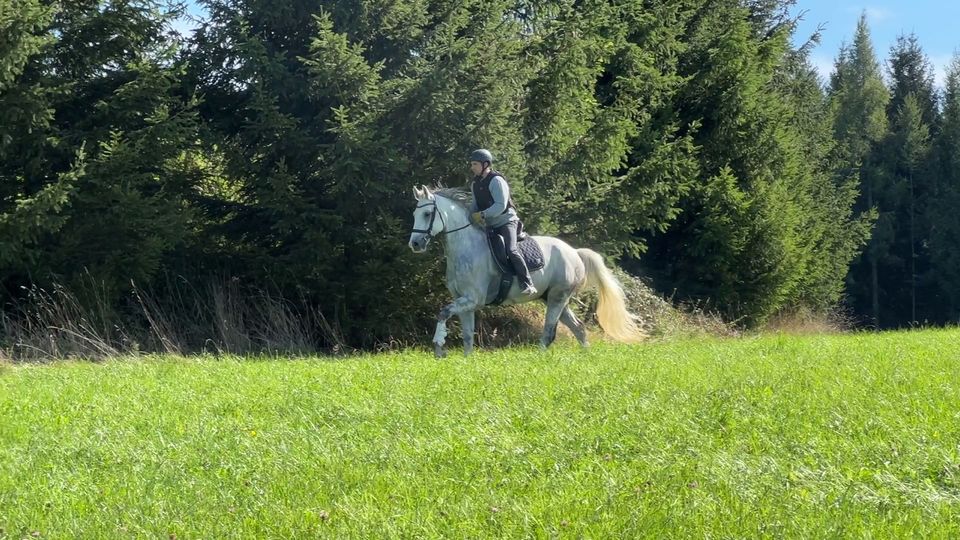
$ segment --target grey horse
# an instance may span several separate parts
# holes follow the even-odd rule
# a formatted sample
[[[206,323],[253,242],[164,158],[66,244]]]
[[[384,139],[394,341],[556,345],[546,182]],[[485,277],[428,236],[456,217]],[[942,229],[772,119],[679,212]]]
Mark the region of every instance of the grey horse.
[[[469,221],[471,195],[468,190],[453,188],[433,189],[423,186],[413,190],[417,203],[414,212],[414,225],[408,245],[415,253],[424,252],[432,239],[443,235],[446,261],[446,284],[455,300],[440,311],[433,340],[436,357],[445,357],[446,321],[453,315],[460,316],[465,356],[473,351],[476,311],[491,302],[497,296],[500,273],[490,251],[484,230]],[[530,274],[547,307],[544,327],[540,343],[544,349],[554,341],[558,322],[563,322],[573,333],[582,346],[588,346],[586,329],[568,306],[570,298],[584,286],[599,288],[597,317],[603,330],[617,341],[632,343],[641,341],[645,336],[638,324],[639,319],[626,310],[623,290],[598,253],[588,249],[575,249],[560,239],[544,236],[534,236],[544,254],[544,267]],[[538,299],[522,295],[515,281],[502,305],[510,305]]]

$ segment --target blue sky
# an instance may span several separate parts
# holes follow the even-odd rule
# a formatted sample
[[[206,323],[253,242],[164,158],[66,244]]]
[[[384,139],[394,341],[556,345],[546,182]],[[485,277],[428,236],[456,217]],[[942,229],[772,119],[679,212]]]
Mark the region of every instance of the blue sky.
[[[791,13],[806,12],[794,39],[797,44],[803,43],[821,22],[824,26],[821,43],[814,51],[811,59],[824,77],[828,75],[842,43],[851,43],[859,15],[865,10],[874,48],[878,57],[884,64],[890,49],[899,35],[913,33],[917,35],[920,44],[934,66],[938,83],[942,83],[944,71],[955,51],[960,49],[960,34],[954,29],[960,18],[960,0],[873,0],[864,2],[856,1],[821,0],[798,0]]]
[[[196,3],[194,0],[185,0],[184,2],[187,7],[187,12],[190,17],[197,18],[202,17],[203,11]],[[173,24],[173,27],[177,30],[183,33],[189,32],[196,27],[196,22],[181,19]]]

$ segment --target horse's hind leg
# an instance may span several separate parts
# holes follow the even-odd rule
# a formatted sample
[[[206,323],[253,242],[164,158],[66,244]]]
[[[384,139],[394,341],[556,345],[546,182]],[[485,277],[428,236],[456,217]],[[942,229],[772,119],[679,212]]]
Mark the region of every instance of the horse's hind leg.
[[[587,338],[587,333],[584,325],[576,316],[570,308],[568,304],[564,308],[560,316],[560,321],[572,331],[581,346],[586,347],[589,345]]]

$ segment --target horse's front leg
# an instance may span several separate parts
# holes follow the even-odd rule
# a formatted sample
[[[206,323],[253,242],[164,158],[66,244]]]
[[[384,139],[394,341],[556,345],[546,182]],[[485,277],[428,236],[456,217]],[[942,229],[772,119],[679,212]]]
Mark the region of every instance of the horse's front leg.
[[[472,313],[478,306],[478,303],[473,299],[467,296],[462,296],[446,306],[439,312],[437,326],[433,341],[435,348],[435,357],[442,358],[446,356],[446,352],[444,348],[445,340],[447,334],[446,321],[454,315],[461,315],[468,312]],[[471,332],[471,341],[472,339],[472,330]]]
[[[461,312],[459,316],[461,323],[464,352],[465,357],[473,353],[475,325],[475,310]]]

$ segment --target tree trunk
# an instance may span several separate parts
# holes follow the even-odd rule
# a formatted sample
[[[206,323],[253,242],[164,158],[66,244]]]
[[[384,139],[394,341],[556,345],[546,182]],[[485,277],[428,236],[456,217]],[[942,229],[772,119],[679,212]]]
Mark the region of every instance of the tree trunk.
[[[880,324],[880,312],[878,290],[878,266],[877,262],[876,251],[868,249],[868,253],[871,275],[871,308],[873,323],[874,327],[878,329]],[[867,190],[867,208],[873,208],[874,204],[873,200],[872,185],[872,178],[866,182]]]
[[[909,218],[910,228],[909,232],[911,265],[910,285],[911,303],[911,325],[916,325],[917,321],[916,312],[916,264],[915,241],[915,203],[913,173],[911,168],[909,175],[910,201],[909,210],[910,214]]]

